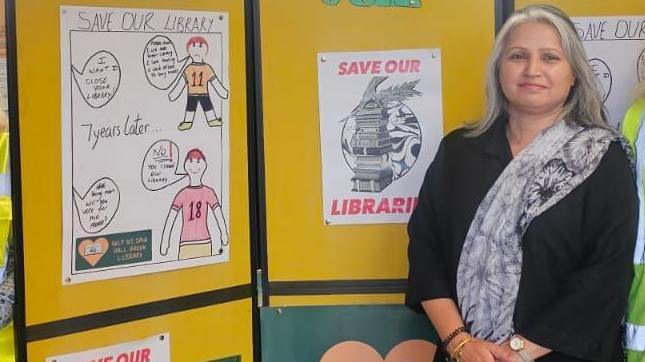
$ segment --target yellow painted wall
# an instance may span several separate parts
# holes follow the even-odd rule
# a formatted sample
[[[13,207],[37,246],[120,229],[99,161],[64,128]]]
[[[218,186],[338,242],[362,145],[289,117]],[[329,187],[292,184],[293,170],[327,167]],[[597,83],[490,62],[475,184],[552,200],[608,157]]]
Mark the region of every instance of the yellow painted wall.
[[[260,0],[265,152],[268,261],[269,281],[392,278],[403,278],[407,275],[406,238],[405,225],[324,226],[322,214],[322,185],[318,105],[317,52],[327,52],[441,48],[444,129],[446,133],[462,125],[464,121],[477,119],[482,113],[484,101],[484,69],[494,36],[494,14],[493,1],[467,0],[456,2],[448,0],[424,1],[420,9],[402,8],[356,7],[344,0],[337,6],[327,6],[321,0],[301,1]]]
[[[170,331],[171,351],[171,361],[184,362],[199,362],[237,355],[242,355],[242,361],[252,361],[251,301],[249,299],[229,303],[191,310],[80,333],[35,342],[28,345],[28,361],[43,361],[48,357],[57,356],[73,352],[88,350],[143,339]]]
[[[96,1],[88,0],[16,0],[20,134],[22,189],[26,292],[26,320],[27,326],[159,300],[237,285],[250,283],[250,268],[246,126],[246,90],[244,8],[244,0],[141,0],[137,1],[109,0]],[[219,11],[229,12],[230,38],[230,68],[231,160],[230,262],[226,263],[154,274],[66,286],[61,285],[62,226],[61,181],[61,122],[59,8],[61,4],[68,5]],[[233,350],[233,346],[243,346],[247,354],[250,347],[250,307],[248,302],[220,308],[234,314],[222,316],[218,306],[135,323],[136,328],[126,325],[88,332],[87,336],[100,336],[95,340],[84,335],[64,337],[30,344],[28,348],[35,361],[48,354],[66,352],[72,346],[83,348],[126,341],[162,331],[170,331],[173,343],[188,348],[190,338],[207,346],[200,352],[186,352],[188,356],[197,356],[206,351],[215,352],[218,345]],[[212,321],[220,323],[205,326]],[[241,340],[230,341],[240,336]],[[183,320],[180,315],[189,316]]]

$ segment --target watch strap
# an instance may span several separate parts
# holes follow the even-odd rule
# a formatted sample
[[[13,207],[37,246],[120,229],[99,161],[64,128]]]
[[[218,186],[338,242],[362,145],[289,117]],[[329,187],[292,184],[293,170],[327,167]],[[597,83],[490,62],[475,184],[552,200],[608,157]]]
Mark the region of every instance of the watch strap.
[[[522,350],[517,351],[521,358],[522,358],[523,362],[534,362],[534,360],[525,349],[520,349]]]

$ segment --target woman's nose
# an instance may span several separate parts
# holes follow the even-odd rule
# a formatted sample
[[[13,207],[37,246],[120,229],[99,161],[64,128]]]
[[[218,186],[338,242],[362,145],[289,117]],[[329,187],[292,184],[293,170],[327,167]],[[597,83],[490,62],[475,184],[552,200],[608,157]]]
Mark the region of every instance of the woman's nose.
[[[540,58],[531,56],[527,61],[525,65],[524,71],[526,76],[532,77],[541,75],[540,74],[541,68],[541,64],[539,59]]]

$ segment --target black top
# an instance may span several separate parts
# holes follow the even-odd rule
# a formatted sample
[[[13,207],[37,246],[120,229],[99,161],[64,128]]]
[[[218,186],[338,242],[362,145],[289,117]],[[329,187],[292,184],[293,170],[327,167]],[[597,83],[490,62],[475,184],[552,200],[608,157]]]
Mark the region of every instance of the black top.
[[[537,361],[623,361],[621,326],[633,273],[633,253],[637,227],[638,207],[636,187],[628,159],[618,142],[613,142],[596,170],[567,196],[533,220],[522,239],[523,265],[514,316],[514,326],[517,333],[534,342],[555,351]],[[466,137],[464,129],[454,131],[444,138],[423,182],[418,204],[409,221],[409,284],[405,302],[419,311],[421,301],[439,298],[451,298],[456,301],[456,276],[463,243],[479,203],[513,157],[505,132],[506,121],[500,119],[485,133],[477,137]]]

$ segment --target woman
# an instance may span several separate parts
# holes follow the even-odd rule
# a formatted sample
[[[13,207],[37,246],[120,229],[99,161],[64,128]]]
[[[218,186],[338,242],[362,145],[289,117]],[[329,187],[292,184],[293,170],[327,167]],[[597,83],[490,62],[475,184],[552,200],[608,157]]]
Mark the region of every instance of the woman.
[[[633,262],[634,262],[635,276],[632,284],[626,321],[626,347],[628,351],[628,361],[645,361],[645,225],[645,207],[642,202],[645,198],[645,182],[643,175],[645,168],[645,134],[645,119],[645,67],[643,67],[642,83],[637,87],[635,103],[629,108],[621,125],[621,130],[634,150],[637,157],[636,164],[637,186],[639,197],[641,201],[637,239]]]
[[[409,284],[406,301],[411,306],[424,308],[444,344],[434,360],[481,361],[620,361],[622,357],[620,330],[632,274],[631,263],[637,223],[637,197],[630,163],[618,134],[607,127],[600,97],[583,48],[572,23],[564,13],[552,6],[530,6],[513,14],[500,31],[493,50],[488,71],[488,110],[482,121],[471,127],[453,132],[444,138],[424,180],[417,207],[409,222]]]

